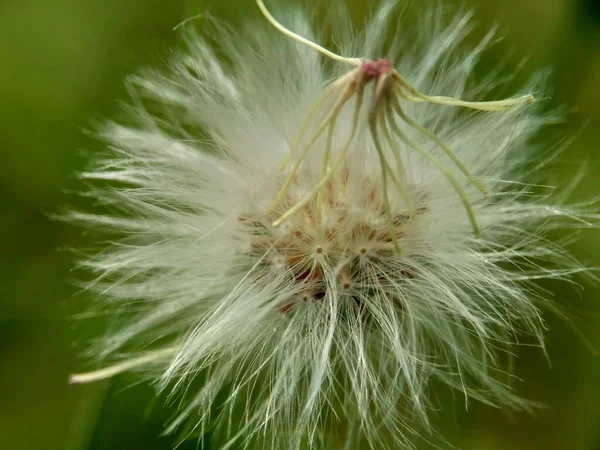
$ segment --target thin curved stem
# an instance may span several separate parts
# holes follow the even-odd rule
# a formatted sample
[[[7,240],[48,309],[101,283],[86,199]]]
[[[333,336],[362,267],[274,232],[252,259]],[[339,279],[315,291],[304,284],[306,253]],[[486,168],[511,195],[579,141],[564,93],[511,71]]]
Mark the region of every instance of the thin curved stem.
[[[456,106],[485,111],[501,111],[535,101],[534,95],[528,95],[496,101],[480,102],[472,102],[450,97],[440,96],[431,96],[421,93],[394,69],[393,74],[394,79],[398,82],[400,86],[408,91],[412,96],[402,94],[403,98],[413,102],[427,102],[450,106]]]
[[[174,355],[176,351],[176,347],[173,347],[151,352],[139,357],[123,361],[123,362],[95,371],[85,373],[73,374],[69,376],[69,384],[82,384],[104,380],[110,378],[127,371],[162,359],[167,359]]]
[[[310,123],[310,121],[321,105],[332,95],[334,91],[333,86],[329,86],[326,90],[315,102],[311,107],[307,115],[297,136],[292,145],[288,154],[282,163],[280,169],[282,171],[286,170],[291,158],[293,154],[300,144],[302,139],[308,130]]]
[[[342,163],[346,158],[352,142],[357,133],[358,127],[358,120],[362,106],[364,87],[362,83],[358,86],[356,103],[352,121],[352,126],[350,134],[336,161],[325,176],[318,182],[316,186],[297,203],[272,224],[274,227],[278,227],[286,220],[293,215],[312,199],[314,195],[319,193],[320,191],[337,171],[340,167]]]
[[[388,166],[386,163],[385,156],[377,134],[377,125],[376,127],[377,118],[376,114],[371,114],[369,121],[369,125],[371,136],[380,160],[382,180],[382,184],[384,207],[387,218],[390,235],[395,249],[397,253],[401,253],[401,249],[393,222],[393,217],[389,200],[388,183]]]
[[[409,209],[409,213],[411,217],[416,217],[417,211],[415,204],[410,197],[409,190],[406,180],[406,170],[399,151],[397,147],[394,143],[385,119],[385,111],[382,110],[380,114],[381,118],[381,126],[384,137],[393,154],[398,170],[400,173],[400,179],[395,175],[388,164],[386,164],[393,182],[400,193],[403,199],[406,203]],[[389,101],[386,101],[385,109],[390,109]]]
[[[422,94],[418,96],[404,96],[405,99],[415,103],[426,102],[439,104],[449,106],[456,106],[485,111],[503,111],[509,108],[522,105],[526,103],[532,103],[535,98],[531,95],[497,101],[475,102],[465,101],[451,97],[437,96],[429,96]]]
[[[392,110],[387,110],[387,119],[394,133],[404,142],[433,164],[446,178],[451,184],[458,194],[464,206],[475,235],[480,236],[481,232],[477,222],[475,214],[470,201],[464,189],[453,175],[446,169],[442,163],[429,152],[421,147],[413,141],[403,132],[394,119]]]
[[[487,196],[487,191],[483,185],[477,180],[449,147],[433,133],[420,125],[413,119],[405,113],[395,95],[392,100],[394,109],[399,116],[410,126],[426,136],[445,152],[445,153],[452,161],[456,166],[482,194]]]
[[[362,64],[362,60],[358,58],[352,58],[344,57],[333,52],[308,39],[297,34],[286,28],[273,17],[264,4],[263,0],[256,0],[257,5],[263,15],[271,25],[283,34],[303,44],[316,50],[326,56],[334,60],[346,63],[355,66]]]
[[[322,178],[326,178],[329,170],[330,170],[331,157],[333,144],[333,138],[335,125],[337,121],[337,116],[330,122],[329,126],[327,138],[325,154],[323,163],[322,174]],[[322,190],[319,190],[317,194],[317,204],[316,206],[317,214],[320,218],[322,212],[323,192]]]
[[[293,164],[290,172],[286,178],[282,187],[272,202],[267,210],[267,213],[273,211],[280,203],[289,189],[299,168],[301,163],[305,158],[312,146],[325,130],[332,120],[336,119],[340,111],[348,100],[352,97],[353,93],[352,87],[348,86],[342,93],[336,102],[330,113],[327,116],[310,139],[299,156],[298,157]]]

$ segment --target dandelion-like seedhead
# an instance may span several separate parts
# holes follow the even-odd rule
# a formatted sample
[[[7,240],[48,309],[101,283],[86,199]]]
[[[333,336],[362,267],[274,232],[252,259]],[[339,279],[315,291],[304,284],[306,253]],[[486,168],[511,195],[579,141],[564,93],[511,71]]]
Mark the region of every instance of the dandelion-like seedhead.
[[[98,276],[87,287],[117,311],[115,326],[92,350],[97,358],[120,360],[98,371],[71,377],[78,384],[137,369],[182,400],[181,408],[166,431],[181,431],[184,437],[214,433],[222,437],[223,447],[261,445],[265,448],[322,448],[333,444],[407,449],[434,406],[427,388],[435,379],[463,393],[464,398],[517,408],[529,407],[509,387],[504,367],[519,334],[534,335],[543,347],[541,308],[552,305],[534,287],[535,279],[564,276],[584,270],[562,248],[546,240],[544,234],[571,219],[585,224],[585,214],[549,204],[548,196],[532,193],[535,174],[523,169],[531,154],[528,141],[553,118],[539,114],[530,93],[507,100],[475,103],[495,87],[494,77],[478,83],[472,79],[473,68],[494,34],[469,53],[456,50],[470,30],[470,14],[463,12],[447,23],[441,11],[431,11],[419,26],[398,29],[389,19],[395,2],[385,2],[360,35],[352,34],[344,17],[334,23],[336,36],[345,37],[341,53],[359,56],[347,59],[320,47],[303,13],[297,11],[278,14],[279,23],[258,0],[263,15],[291,40],[260,22],[239,33],[213,22],[210,41],[190,34],[187,51],[174,57],[168,75],[152,72],[131,79],[134,102],[127,110],[134,125],[106,124],[100,131],[111,152],[81,176],[90,182],[92,196],[110,206],[111,214],[71,212],[70,219],[112,232],[109,247],[81,263]],[[385,56],[381,51],[390,36],[393,44]],[[339,62],[324,61],[322,53]]]

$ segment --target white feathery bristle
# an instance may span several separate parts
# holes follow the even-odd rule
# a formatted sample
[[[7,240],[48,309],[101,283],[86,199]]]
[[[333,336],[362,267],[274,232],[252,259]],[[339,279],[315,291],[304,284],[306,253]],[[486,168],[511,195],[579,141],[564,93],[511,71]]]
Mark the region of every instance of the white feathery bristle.
[[[110,207],[110,213],[73,212],[68,217],[87,226],[109,231],[111,244],[81,264],[97,275],[88,288],[98,293],[103,308],[115,307],[118,325],[93,348],[102,361],[119,358],[118,364],[93,373],[72,376],[72,383],[83,383],[137,369],[185,401],[167,431],[174,431],[190,420],[201,434],[213,429],[225,448],[262,444],[264,448],[323,448],[327,442],[360,442],[359,448],[410,448],[418,428],[429,430],[428,415],[433,406],[429,389],[432,380],[441,381],[470,399],[517,408],[529,408],[507,385],[503,364],[521,333],[532,335],[543,345],[542,308],[551,305],[533,285],[541,277],[565,277],[585,270],[559,246],[545,239],[545,233],[574,218],[586,219],[584,212],[552,205],[549,195],[533,194],[536,175],[523,169],[531,155],[530,138],[549,122],[528,95],[483,106],[456,104],[456,99],[480,101],[494,85],[472,79],[473,68],[492,35],[470,53],[458,50],[470,29],[470,15],[463,11],[448,22],[440,11],[430,12],[422,23],[398,31],[387,56],[380,53],[389,35],[392,2],[386,2],[357,40],[344,18],[332,24],[336,36],[346,37],[340,53],[370,59],[340,58],[340,62],[327,61],[318,51],[277,32],[262,20],[237,33],[221,24],[210,22],[210,41],[190,33],[186,51],[174,57],[168,74],[149,72],[131,79],[135,99],[128,111],[132,125],[106,124],[100,131],[111,152],[81,176],[91,184],[91,195]],[[277,15],[285,27],[313,42],[319,42],[302,13],[290,10]],[[385,77],[393,72],[380,57],[388,57],[400,75],[387,85]],[[339,111],[334,105],[349,92]],[[355,80],[365,89],[359,96]]]

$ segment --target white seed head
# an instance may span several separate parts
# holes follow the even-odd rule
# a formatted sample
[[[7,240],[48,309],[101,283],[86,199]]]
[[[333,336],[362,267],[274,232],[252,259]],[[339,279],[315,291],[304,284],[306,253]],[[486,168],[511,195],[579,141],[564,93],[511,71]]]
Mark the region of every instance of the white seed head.
[[[492,36],[468,54],[457,50],[469,30],[469,14],[462,13],[446,24],[440,12],[432,12],[421,25],[398,31],[388,55],[381,55],[393,2],[385,2],[361,36],[355,59],[326,54],[339,60],[329,70],[303,13],[280,14],[289,36],[304,35],[308,42],[295,42],[259,22],[238,33],[213,23],[211,43],[193,34],[187,51],[174,57],[168,75],[151,72],[132,79],[134,105],[127,110],[134,125],[106,124],[101,132],[112,153],[82,175],[92,182],[92,195],[110,206],[111,213],[71,213],[71,219],[111,231],[113,241],[104,251],[82,262],[98,276],[88,287],[119,312],[119,325],[96,347],[99,358],[124,358],[114,366],[89,374],[73,375],[72,382],[87,382],[137,368],[184,399],[184,406],[167,430],[174,431],[189,419],[202,434],[214,426],[228,447],[262,442],[265,448],[320,448],[340,429],[341,441],[354,439],[364,447],[410,447],[416,419],[427,428],[431,406],[430,381],[438,380],[462,392],[465,398],[517,408],[528,407],[504,382],[503,362],[518,334],[532,334],[543,344],[541,308],[549,303],[531,287],[538,277],[562,277],[583,270],[563,249],[543,238],[547,231],[561,226],[561,218],[584,218],[582,213],[550,205],[547,196],[531,194],[535,175],[522,169],[531,155],[528,140],[552,119],[538,113],[530,95],[484,103],[469,102],[483,97],[494,84],[472,80],[473,67]],[[351,36],[343,19],[333,25],[340,36]],[[271,22],[279,24],[257,1]],[[341,50],[351,51],[350,37]]]

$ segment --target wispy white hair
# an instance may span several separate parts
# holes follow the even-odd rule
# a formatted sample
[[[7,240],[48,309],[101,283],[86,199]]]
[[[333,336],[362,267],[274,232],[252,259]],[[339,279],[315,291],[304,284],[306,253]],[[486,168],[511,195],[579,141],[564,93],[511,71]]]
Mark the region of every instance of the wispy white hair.
[[[390,251],[379,207],[371,204],[381,193],[379,163],[373,143],[363,128],[353,142],[342,190],[329,194],[330,207],[319,221],[294,216],[279,229],[265,212],[283,183],[280,167],[311,108],[328,84],[343,75],[347,68],[280,34],[261,21],[236,32],[222,24],[206,21],[206,38],[190,33],[185,50],[172,58],[168,73],[148,72],[130,79],[134,100],[126,110],[129,124],[108,123],[99,130],[111,153],[80,176],[91,184],[90,194],[107,208],[70,214],[71,219],[111,233],[107,248],[80,263],[97,275],[88,286],[103,302],[101,308],[115,308],[114,325],[92,350],[101,361],[117,360],[116,366],[72,379],[80,383],[134,368],[184,400],[168,431],[220,435],[223,447],[261,445],[265,448],[319,448],[360,443],[358,448],[409,448],[419,426],[428,429],[431,381],[438,380],[463,393],[464,398],[517,408],[529,407],[506,383],[505,365],[519,334],[533,335],[543,348],[542,308],[551,305],[535,287],[537,278],[562,277],[584,270],[559,246],[546,239],[545,234],[574,218],[582,223],[584,214],[551,204],[548,193],[534,186],[539,175],[524,168],[533,155],[529,140],[554,118],[539,113],[538,105],[524,105],[499,113],[476,113],[429,103],[408,103],[403,107],[416,121],[446,143],[489,191],[486,198],[444,158],[440,159],[468,197],[482,233],[476,238],[456,189],[432,162],[399,144],[409,187],[420,214],[408,221],[402,197],[389,192],[401,252]],[[497,86],[493,77],[478,82],[472,75],[476,62],[494,36],[490,33],[477,48],[466,52],[459,50],[471,28],[470,13],[463,11],[449,19],[439,10],[428,12],[423,21],[408,28],[395,25],[394,1],[384,3],[361,35],[353,34],[344,18],[332,24],[342,54],[363,58],[388,57],[400,73],[422,92],[479,101]],[[320,137],[288,194],[294,202],[319,182],[317,166],[327,142]],[[283,25],[316,42],[321,40],[300,10],[279,12]],[[340,146],[352,130],[351,112],[343,110],[331,140]],[[405,133],[432,154],[438,154],[434,144],[415,129],[400,124]]]

